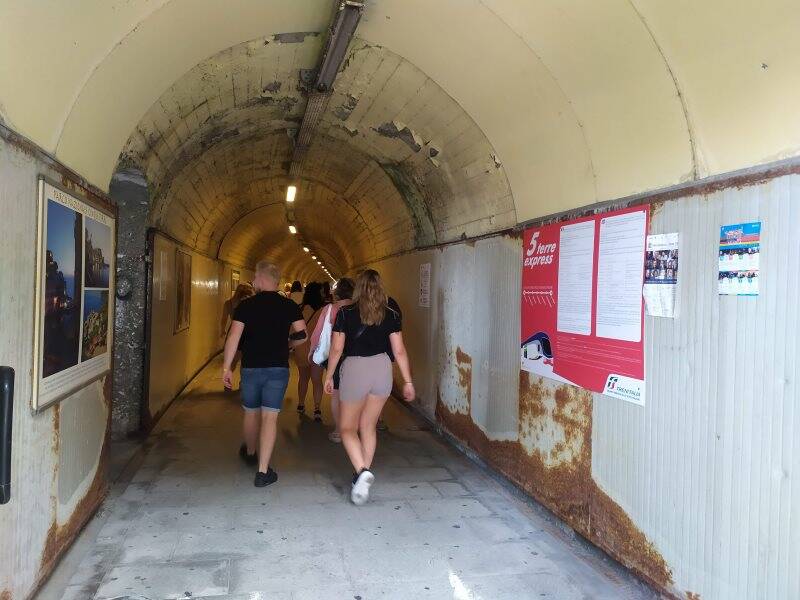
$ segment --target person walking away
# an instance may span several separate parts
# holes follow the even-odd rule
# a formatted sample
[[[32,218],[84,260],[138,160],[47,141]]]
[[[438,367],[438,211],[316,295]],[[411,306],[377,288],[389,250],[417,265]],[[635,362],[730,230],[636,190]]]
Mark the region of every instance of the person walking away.
[[[289,296],[289,298],[295,302],[296,304],[301,305],[303,300],[303,287],[300,281],[294,281],[291,286]]]
[[[311,375],[311,365],[308,359],[311,344],[307,341],[297,347],[294,353],[295,362],[298,369],[298,384],[297,388],[298,398],[297,412],[301,414],[305,412],[305,400]],[[306,287],[301,308],[302,314],[309,331],[313,331],[321,314],[321,310],[324,305],[321,283],[311,282]],[[320,378],[313,387],[314,413],[314,420],[321,423],[322,382]]]
[[[326,304],[330,304],[334,302],[332,293],[330,281],[326,281],[321,284],[322,286],[322,293],[323,299]]]
[[[243,423],[244,443],[239,452],[248,464],[259,462],[254,481],[255,487],[264,487],[277,481],[277,473],[269,465],[277,434],[277,420],[289,380],[288,347],[300,345],[306,337],[306,326],[297,303],[281,296],[278,290],[280,272],[276,265],[267,261],[257,263],[254,283],[255,295],[240,302],[233,314],[233,319],[224,349],[223,384],[229,388],[232,384],[232,364],[238,348],[242,352],[241,389],[242,406],[244,410]]]
[[[247,283],[240,283],[237,287],[232,297],[226,301],[223,305],[222,315],[220,325],[220,336],[223,337],[227,336],[234,311],[241,301],[255,294],[255,292],[251,285]],[[240,358],[240,353],[237,352],[231,367],[234,372]],[[233,388],[223,388],[228,392]]]
[[[333,293],[333,303],[328,305],[330,309],[328,321],[332,327],[335,322],[337,313],[342,307],[351,305],[355,284],[351,278],[341,278],[337,283]],[[324,371],[328,364],[327,355],[319,365],[313,360],[313,356],[321,342],[325,323],[327,307],[322,310],[311,337],[309,359],[311,366],[311,373],[312,383],[317,377],[321,383]],[[339,395],[340,373],[342,360],[340,360],[333,374],[333,389],[331,393],[331,411],[334,421],[334,429],[329,435],[329,440],[335,443],[341,443],[341,437],[339,429]],[[330,350],[330,338],[327,342],[328,353]]]
[[[397,312],[387,306],[387,296],[379,273],[369,268],[357,277],[353,305],[339,309],[333,331],[331,349],[324,390],[330,394],[333,390],[333,375],[343,354],[346,356],[341,369],[339,394],[340,428],[342,442],[355,471],[352,484],[351,499],[354,504],[361,505],[368,501],[370,488],[375,479],[372,466],[377,444],[376,425],[381,412],[392,390],[393,377],[392,366],[388,353],[392,351],[403,378],[403,396],[406,401],[413,401],[415,394],[407,353],[403,342],[401,321]]]

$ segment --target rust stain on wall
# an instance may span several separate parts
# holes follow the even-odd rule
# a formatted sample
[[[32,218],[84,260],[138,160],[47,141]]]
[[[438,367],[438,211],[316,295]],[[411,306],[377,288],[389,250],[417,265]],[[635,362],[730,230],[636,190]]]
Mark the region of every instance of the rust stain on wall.
[[[470,355],[466,353],[458,346],[456,349],[456,359],[459,376],[459,384],[464,391],[467,399],[467,405],[471,408],[471,395],[472,373],[472,359]]]
[[[678,597],[672,588],[672,573],[662,556],[631,519],[597,484],[591,477],[592,392],[569,385],[560,385],[554,390],[545,385],[541,379],[521,371],[519,389],[519,438],[526,441],[493,441],[474,423],[468,414],[454,413],[437,397],[436,418],[449,432],[483,457],[489,465],[497,469],[552,511],[581,535],[602,548],[644,579],[672,597]],[[546,431],[555,430],[564,438],[554,439],[550,448],[543,442]],[[687,595],[686,600],[696,600]]]
[[[94,514],[108,493],[108,484],[106,475],[110,442],[111,411],[109,409],[104,439],[98,463],[92,483],[83,497],[75,507],[68,521],[63,525],[59,526],[54,511],[53,520],[46,536],[45,544],[41,556],[39,574],[34,589],[38,589],[46,580],[62,554],[67,550],[79,533]],[[60,417],[59,405],[54,405],[54,450],[58,456],[58,448]],[[111,392],[110,377],[106,377],[106,381],[103,389],[104,403],[110,406]],[[58,461],[56,461],[56,475],[58,471]]]

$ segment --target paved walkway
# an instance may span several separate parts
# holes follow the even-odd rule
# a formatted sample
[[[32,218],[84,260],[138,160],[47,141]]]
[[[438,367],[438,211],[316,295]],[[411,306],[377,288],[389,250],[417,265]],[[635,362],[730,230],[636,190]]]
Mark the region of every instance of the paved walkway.
[[[390,430],[380,435],[373,499],[363,508],[348,503],[350,469],[341,446],[327,442],[328,427],[296,415],[292,381],[287,409],[281,416],[275,461],[279,482],[263,490],[252,486],[253,473],[237,456],[241,420],[235,396],[219,393],[217,360],[194,381],[187,392],[175,402],[127,470],[127,484],[119,484],[86,533],[93,539],[81,541],[85,553],[61,600],[113,599],[160,600],[182,598],[226,600],[377,599],[516,599],[591,600],[650,599],[657,597],[599,552],[563,529],[554,519],[482,470],[432,433],[406,410],[390,403],[385,411]]]

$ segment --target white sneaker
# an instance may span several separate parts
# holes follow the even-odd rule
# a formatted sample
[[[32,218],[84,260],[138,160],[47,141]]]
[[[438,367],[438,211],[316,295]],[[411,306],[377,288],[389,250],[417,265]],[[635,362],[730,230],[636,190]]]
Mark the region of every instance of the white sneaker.
[[[352,487],[351,496],[351,501],[356,505],[360,506],[366,503],[369,498],[369,490],[375,479],[374,474],[370,471],[365,469],[360,473]]]

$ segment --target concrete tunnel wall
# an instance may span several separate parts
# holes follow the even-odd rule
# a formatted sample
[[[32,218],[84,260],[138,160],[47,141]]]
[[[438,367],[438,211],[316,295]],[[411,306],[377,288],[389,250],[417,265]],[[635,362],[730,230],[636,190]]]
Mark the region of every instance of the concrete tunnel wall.
[[[38,176],[43,175],[81,196],[108,207],[104,199],[81,185],[80,180],[30,145],[8,142],[7,130],[0,129],[0,196],[4,227],[0,242],[2,265],[0,272],[0,313],[3,319],[0,341],[0,363],[15,368],[15,402],[13,420],[11,502],[0,507],[0,600],[26,599],[44,579],[105,496],[107,485],[105,470],[111,403],[110,376],[91,383],[38,414],[31,411],[35,273],[38,189]]]
[[[800,524],[789,516],[800,512],[800,497],[794,475],[800,460],[800,447],[792,442],[798,422],[800,321],[795,307],[800,278],[795,259],[800,251],[800,175],[794,174],[744,185],[738,179],[652,206],[650,233],[680,233],[679,319],[645,318],[646,405],[642,407],[519,371],[519,337],[521,238],[503,235],[387,259],[377,265],[404,309],[404,325],[422,411],[458,441],[558,515],[569,526],[664,591],[680,599],[791,598],[800,596],[800,546]],[[762,221],[761,290],[758,299],[717,295],[719,226],[754,220]],[[431,308],[420,308],[416,297],[420,264],[431,263]]]

